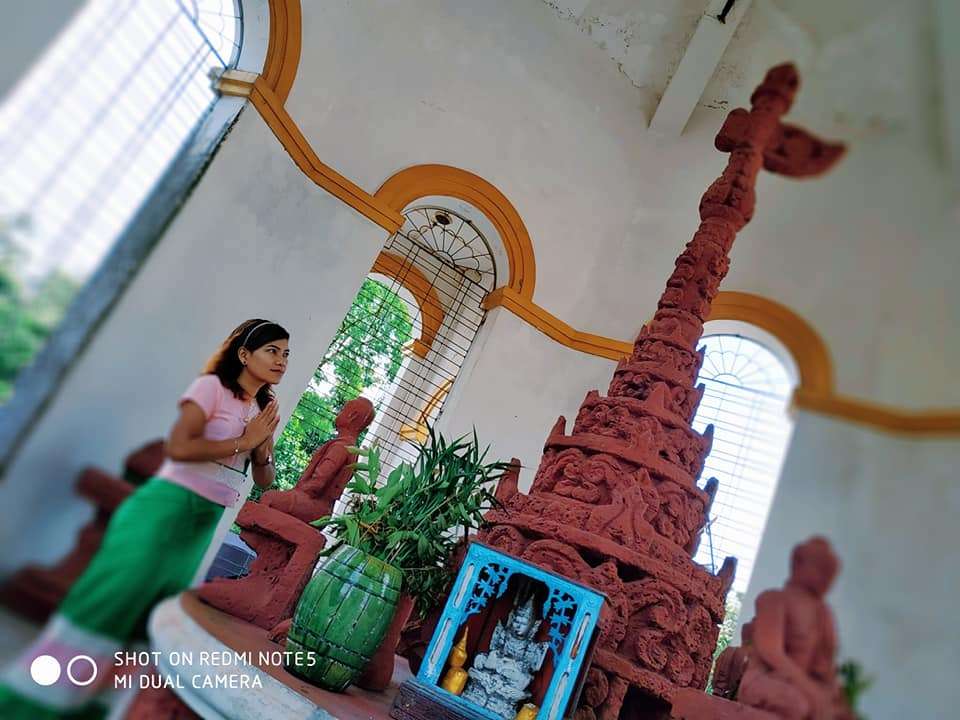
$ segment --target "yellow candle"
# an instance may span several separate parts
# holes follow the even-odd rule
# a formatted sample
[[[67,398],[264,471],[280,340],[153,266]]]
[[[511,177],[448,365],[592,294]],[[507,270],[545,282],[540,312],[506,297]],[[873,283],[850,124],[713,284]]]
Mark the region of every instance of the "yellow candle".
[[[535,720],[539,707],[531,703],[525,703],[515,716],[515,720]]]
[[[459,695],[462,693],[468,678],[468,673],[463,668],[468,656],[466,651],[467,633],[468,632],[466,627],[458,643],[453,647],[448,658],[449,668],[441,682],[441,687],[452,694]]]

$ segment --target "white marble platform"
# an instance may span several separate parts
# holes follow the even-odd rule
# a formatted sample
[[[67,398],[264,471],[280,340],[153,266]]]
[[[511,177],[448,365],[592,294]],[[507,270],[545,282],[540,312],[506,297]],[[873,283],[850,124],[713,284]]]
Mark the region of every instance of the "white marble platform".
[[[268,640],[266,631],[208,606],[188,592],[166,600],[156,607],[150,618],[148,629],[152,651],[159,651],[158,670],[175,686],[170,688],[196,712],[207,720],[260,720],[276,718],[287,720],[387,720],[397,685],[410,676],[405,660],[398,658],[393,683],[384,693],[374,693],[352,688],[341,694],[324,691],[288,673],[276,662],[259,663],[261,651],[269,654],[283,650],[280,646]],[[251,660],[252,664],[221,663],[235,653]],[[220,679],[221,687],[203,687]]]

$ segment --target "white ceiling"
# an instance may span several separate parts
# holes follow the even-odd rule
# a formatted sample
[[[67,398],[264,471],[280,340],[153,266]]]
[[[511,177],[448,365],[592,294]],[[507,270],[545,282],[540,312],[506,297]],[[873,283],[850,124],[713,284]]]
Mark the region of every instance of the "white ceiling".
[[[857,138],[875,134],[904,135],[927,142],[938,142],[940,102],[939,68],[934,25],[936,14],[930,0],[754,0],[717,67],[700,103],[704,107],[722,110],[744,103],[769,66],[787,59],[797,63],[806,82],[799,110],[803,119],[817,125],[821,131]],[[543,0],[561,20],[572,24],[604,49],[643,96],[643,106],[648,121],[679,63],[709,0]]]

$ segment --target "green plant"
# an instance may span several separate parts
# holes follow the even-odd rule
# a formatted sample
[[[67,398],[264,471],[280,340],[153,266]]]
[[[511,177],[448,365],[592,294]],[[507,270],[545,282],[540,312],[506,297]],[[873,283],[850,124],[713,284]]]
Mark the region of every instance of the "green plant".
[[[742,593],[731,591],[726,598],[724,618],[719,631],[717,643],[715,647],[710,674],[705,692],[713,694],[713,678],[715,670],[716,662],[719,657],[732,641],[738,625],[738,620],[742,605],[743,597]]]
[[[857,710],[857,706],[862,695],[873,683],[873,678],[866,675],[859,662],[849,659],[840,664],[837,670],[841,686],[848,704],[859,720],[865,719]]]
[[[312,522],[316,526],[329,529],[338,540],[368,553],[398,568],[404,575],[404,591],[414,598],[422,615],[437,603],[452,579],[452,573],[447,564],[456,547],[459,535],[482,525],[484,512],[496,504],[491,487],[509,465],[502,462],[486,462],[487,449],[480,451],[475,432],[471,440],[465,436],[449,442],[428,427],[428,437],[413,464],[402,463],[390,472],[382,484],[380,450],[375,446],[369,450],[353,449],[361,460],[347,489],[352,495],[347,513],[337,516],[328,516]]]

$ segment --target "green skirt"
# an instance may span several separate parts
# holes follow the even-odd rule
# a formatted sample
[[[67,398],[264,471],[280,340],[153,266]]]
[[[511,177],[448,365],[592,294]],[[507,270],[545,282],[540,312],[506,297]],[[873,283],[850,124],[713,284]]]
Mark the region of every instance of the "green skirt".
[[[155,476],[123,502],[113,514],[98,552],[36,640],[0,678],[0,716],[3,720],[51,718],[95,717],[100,712],[93,700],[101,688],[112,687],[115,653],[131,641],[145,637],[146,621],[152,608],[164,598],[188,588],[209,545],[224,508],[180,486]],[[33,665],[39,655],[47,658]]]

